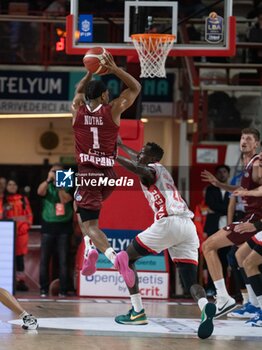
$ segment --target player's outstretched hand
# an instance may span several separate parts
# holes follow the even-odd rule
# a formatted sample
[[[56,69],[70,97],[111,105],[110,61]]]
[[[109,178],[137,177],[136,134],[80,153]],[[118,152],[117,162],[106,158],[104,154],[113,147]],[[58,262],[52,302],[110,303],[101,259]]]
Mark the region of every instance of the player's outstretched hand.
[[[256,231],[256,230],[255,226],[252,223],[248,222],[244,222],[246,223],[241,223],[235,226],[234,231],[238,232],[238,233],[242,234],[246,232],[251,232]]]
[[[211,183],[212,185],[217,186],[218,186],[219,181],[218,181],[216,177],[208,171],[206,170],[205,170],[201,172],[201,177],[202,181]]]
[[[72,105],[72,108],[76,110],[82,105],[86,103],[85,102],[84,94],[79,94],[81,93],[77,94],[76,93],[76,97],[75,95]]]
[[[235,196],[247,196],[248,194],[248,190],[242,187],[237,188],[235,191],[233,191],[232,195]]]
[[[115,72],[118,68],[114,61],[113,56],[108,52],[106,52],[103,56],[105,60],[105,63],[101,64],[103,67],[107,68],[107,72],[104,74],[111,74]]]

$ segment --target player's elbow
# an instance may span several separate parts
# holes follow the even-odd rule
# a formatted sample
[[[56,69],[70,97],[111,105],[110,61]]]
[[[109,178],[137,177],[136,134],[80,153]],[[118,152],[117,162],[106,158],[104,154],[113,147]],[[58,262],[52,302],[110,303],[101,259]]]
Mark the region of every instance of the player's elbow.
[[[137,94],[139,94],[141,92],[142,86],[137,80]]]
[[[141,85],[137,80],[136,83],[132,90],[134,97],[135,98],[138,96],[141,91],[142,86]]]

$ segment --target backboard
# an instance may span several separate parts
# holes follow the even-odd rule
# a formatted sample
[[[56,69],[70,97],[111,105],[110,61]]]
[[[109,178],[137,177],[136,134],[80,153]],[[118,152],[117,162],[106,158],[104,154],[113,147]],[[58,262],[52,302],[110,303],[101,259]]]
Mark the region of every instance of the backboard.
[[[196,0],[195,5],[183,5],[183,1],[141,1],[135,0],[131,1],[115,0],[71,0],[70,14],[67,18],[66,52],[69,54],[84,55],[88,48],[102,46],[116,56],[131,56],[137,54],[131,39],[132,34],[153,32],[157,33],[172,34],[176,36],[174,44],[168,56],[231,56],[235,55],[236,37],[236,22],[232,12],[233,6],[233,0],[215,1],[202,0],[200,4]],[[211,22],[209,15],[215,11],[219,17],[220,22]],[[219,40],[215,34],[219,26],[220,30]]]

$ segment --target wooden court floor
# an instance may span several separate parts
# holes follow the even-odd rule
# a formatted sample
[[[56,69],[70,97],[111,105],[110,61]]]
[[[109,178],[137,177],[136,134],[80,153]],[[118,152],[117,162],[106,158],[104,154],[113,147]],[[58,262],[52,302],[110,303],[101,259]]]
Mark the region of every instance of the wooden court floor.
[[[17,324],[10,324],[9,321],[17,319],[16,315],[0,304],[0,350],[79,350],[96,350],[100,349],[127,350],[206,350],[210,349],[219,350],[229,349],[248,350],[261,348],[262,340],[262,328],[255,328],[260,331],[259,336],[251,337],[247,336],[235,337],[228,326],[228,335],[224,337],[214,336],[205,340],[198,339],[196,335],[177,334],[169,334],[147,333],[146,326],[136,326],[138,331],[126,331],[126,326],[117,324],[118,330],[106,331],[104,325],[108,322],[114,326],[114,316],[126,313],[130,307],[129,300],[109,299],[81,299],[77,298],[57,299],[31,299],[26,293],[22,298],[18,298],[24,308],[42,320],[48,318],[45,322],[52,320],[50,328],[41,327],[41,322],[37,331],[25,331]],[[145,300],[144,304],[148,318],[156,318],[161,321],[162,319],[187,319],[189,325],[191,319],[199,319],[200,314],[198,308],[194,303],[170,301],[155,301]],[[95,319],[97,330],[93,331],[88,329],[63,329],[64,318],[72,318],[82,325],[86,322],[86,318]]]

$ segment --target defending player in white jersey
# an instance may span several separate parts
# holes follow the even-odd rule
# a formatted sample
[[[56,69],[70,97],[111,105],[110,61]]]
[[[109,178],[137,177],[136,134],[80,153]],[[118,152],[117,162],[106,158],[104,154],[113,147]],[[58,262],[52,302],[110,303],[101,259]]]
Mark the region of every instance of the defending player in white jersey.
[[[157,254],[167,249],[172,260],[179,268],[183,284],[188,291],[193,284],[197,283],[198,252],[199,242],[195,226],[192,220],[193,214],[188,208],[177,189],[170,174],[164,166],[159,163],[164,153],[161,147],[154,143],[147,143],[139,153],[122,144],[119,139],[119,146],[129,155],[130,159],[122,156],[118,156],[117,161],[126,168],[140,177],[141,186],[148,201],[154,212],[154,221],[152,225],[144,231],[137,235],[127,248],[127,252],[129,257],[129,267],[134,271],[136,278],[136,282],[133,288],[128,288],[131,298],[132,308],[127,315],[120,315],[115,318],[116,322],[122,324],[148,324],[139,289],[138,282],[138,276],[135,267],[135,261],[144,256],[151,254]]]

